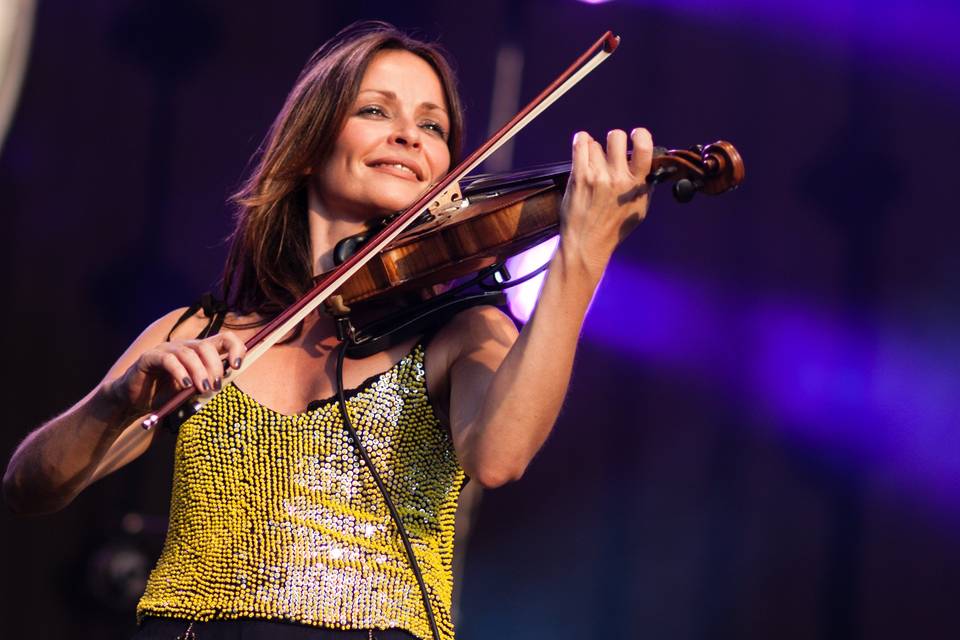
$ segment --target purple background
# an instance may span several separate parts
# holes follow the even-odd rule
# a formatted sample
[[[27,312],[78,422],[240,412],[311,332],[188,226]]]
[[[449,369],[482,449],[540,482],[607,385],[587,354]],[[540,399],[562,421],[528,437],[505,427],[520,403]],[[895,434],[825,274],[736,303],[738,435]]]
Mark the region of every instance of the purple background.
[[[960,593],[960,316],[956,158],[960,134],[960,9],[952,2],[634,0],[591,5],[570,1],[411,2],[77,2],[42,1],[22,97],[0,160],[0,198],[7,234],[6,424],[0,444],[6,453],[32,428],[84,395],[147,322],[209,290],[222,264],[230,211],[225,204],[309,52],[350,21],[375,17],[441,40],[455,57],[468,109],[468,150],[481,142],[487,127],[497,45],[516,41],[525,52],[522,98],[529,99],[608,27],[624,38],[617,53],[517,139],[515,166],[566,159],[573,131],[648,126],[659,144],[681,146],[723,138],[734,142],[747,162],[747,182],[736,193],[679,206],[662,189],[647,220],[620,248],[590,311],[567,405],[553,435],[522,481],[485,495],[467,557],[459,638],[946,638],[960,635],[955,609]],[[27,521],[0,515],[0,603],[5,637],[127,637],[133,629],[132,598],[101,578],[106,558],[120,574],[157,552],[169,493],[171,438],[165,436],[142,460],[91,488],[63,513]],[[144,533],[124,533],[123,516],[142,513]]]

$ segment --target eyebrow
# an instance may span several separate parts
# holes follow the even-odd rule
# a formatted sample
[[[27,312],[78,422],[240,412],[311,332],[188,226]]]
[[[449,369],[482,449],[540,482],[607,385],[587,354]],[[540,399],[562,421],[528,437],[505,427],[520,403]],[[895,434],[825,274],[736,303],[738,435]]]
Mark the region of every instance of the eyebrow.
[[[397,100],[397,97],[396,93],[388,90],[372,89],[361,89],[358,93],[372,92],[380,94],[388,100]],[[420,103],[420,107],[424,107],[429,110],[437,110],[446,114],[447,110],[437,104],[427,101]]]

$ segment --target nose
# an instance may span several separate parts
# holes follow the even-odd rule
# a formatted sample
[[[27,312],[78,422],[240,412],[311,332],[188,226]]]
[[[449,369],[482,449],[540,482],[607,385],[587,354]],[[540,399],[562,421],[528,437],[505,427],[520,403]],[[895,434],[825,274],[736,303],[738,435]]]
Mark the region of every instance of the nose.
[[[421,145],[421,130],[416,125],[414,121],[408,118],[396,118],[395,125],[390,137],[390,142],[403,146],[419,149]]]

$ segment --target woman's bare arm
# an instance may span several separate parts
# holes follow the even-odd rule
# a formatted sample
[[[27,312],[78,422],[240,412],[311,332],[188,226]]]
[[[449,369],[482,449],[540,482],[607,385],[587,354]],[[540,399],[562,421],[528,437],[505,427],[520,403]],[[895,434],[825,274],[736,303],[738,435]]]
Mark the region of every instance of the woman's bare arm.
[[[575,139],[573,170],[561,214],[561,243],[551,263],[536,310],[518,337],[508,317],[493,308],[475,309],[460,315],[449,329],[461,346],[449,363],[450,425],[459,459],[469,475],[488,488],[518,479],[548,436],[556,420],[568,388],[576,348],[586,311],[614,248],[646,214],[648,194],[644,183],[653,150],[649,133],[639,128],[632,133],[634,156],[627,161],[625,132],[616,131],[609,134],[606,154],[600,145],[583,132]]]
[[[172,312],[150,325],[114,364],[99,385],[67,411],[44,424],[28,435],[12,455],[3,478],[4,500],[13,512],[21,514],[47,513],[63,508],[91,483],[131,462],[149,447],[155,432],[141,429],[138,421],[161,398],[172,390],[192,386],[201,389],[222,377],[221,352],[230,354],[231,360],[243,357],[243,344],[229,332],[203,341],[164,342],[171,328],[182,313],[181,309]]]

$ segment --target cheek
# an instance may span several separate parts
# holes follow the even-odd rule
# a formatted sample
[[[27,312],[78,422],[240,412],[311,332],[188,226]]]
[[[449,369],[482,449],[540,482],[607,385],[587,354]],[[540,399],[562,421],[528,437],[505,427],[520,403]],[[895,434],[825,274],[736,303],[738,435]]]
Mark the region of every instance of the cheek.
[[[451,163],[449,150],[444,142],[430,155],[431,161],[431,167],[436,178],[439,178],[446,174],[451,168]]]
[[[369,148],[376,136],[376,131],[371,131],[369,126],[366,127],[351,118],[347,122],[337,139],[332,154],[341,163],[354,159],[365,150]]]
[[[351,174],[350,165],[342,150],[337,145],[325,162],[315,170],[313,184],[316,191],[326,199],[331,199],[335,200],[341,197],[356,183]]]
[[[332,189],[340,189],[355,177],[357,160],[358,156],[356,150],[355,145],[351,145],[349,139],[345,140],[341,136],[326,162],[324,173],[327,186]]]

